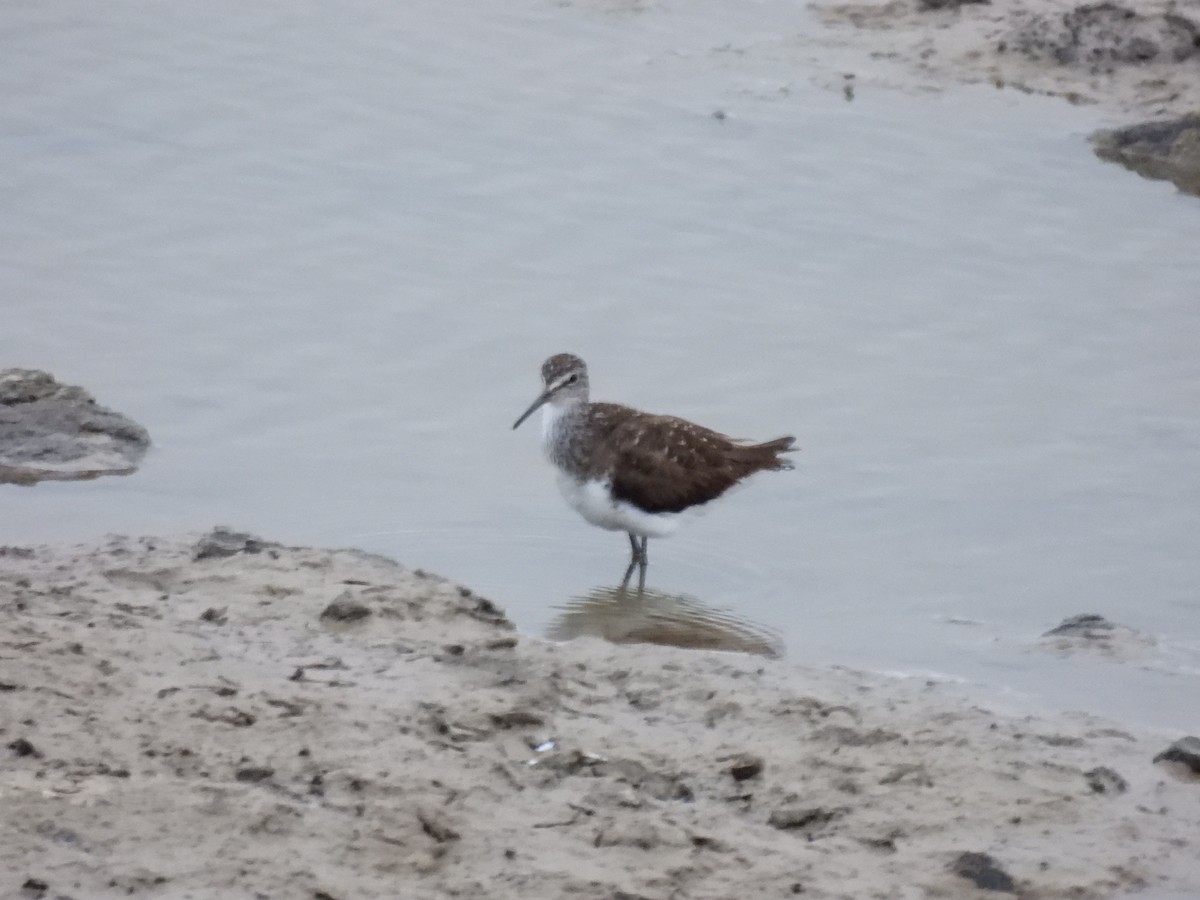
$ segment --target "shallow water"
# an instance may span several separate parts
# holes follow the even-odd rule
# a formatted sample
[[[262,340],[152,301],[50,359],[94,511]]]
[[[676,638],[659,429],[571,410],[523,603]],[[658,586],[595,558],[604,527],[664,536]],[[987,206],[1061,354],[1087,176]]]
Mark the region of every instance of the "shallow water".
[[[568,349],[588,359],[597,396],[683,415],[743,437],[799,436],[796,472],[762,476],[676,538],[651,543],[651,587],[731,612],[781,636],[790,658],[982,683],[1021,703],[1083,709],[1176,729],[1200,723],[1200,353],[1200,204],[1094,160],[1083,138],[1100,115],[1056,101],[975,88],[928,96],[860,88],[854,103],[809,85],[814,71],[778,37],[811,28],[795,4],[765,3],[735,11],[709,3],[644,8],[521,1],[504,5],[409,3],[400,11],[363,4],[23,5],[8,10],[0,40],[0,96],[4,96],[0,221],[0,364],[45,368],[148,426],[157,446],[134,478],[0,489],[0,543],[81,540],[109,531],[164,534],[226,523],[287,542],[360,546],[456,577],[503,604],[526,631],[543,632],[572,601],[618,583],[626,562],[626,539],[588,527],[562,504],[539,452],[536,426],[508,431],[537,390],[537,366],[550,353]],[[1030,648],[1038,633],[1078,612],[1096,612],[1159,637],[1159,650],[1140,661],[1060,660]]]

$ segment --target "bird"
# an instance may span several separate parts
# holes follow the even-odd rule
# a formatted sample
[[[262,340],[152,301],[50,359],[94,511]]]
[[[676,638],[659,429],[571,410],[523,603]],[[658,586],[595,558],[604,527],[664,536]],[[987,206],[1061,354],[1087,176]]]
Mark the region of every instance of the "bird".
[[[648,539],[668,537],[676,531],[687,513],[707,505],[756,472],[790,470],[794,465],[782,455],[797,449],[793,435],[751,444],[675,416],[648,413],[621,404],[591,401],[587,366],[581,357],[567,352],[550,356],[541,367],[543,390],[512,426],[514,431],[538,409],[543,409],[541,448],[556,471],[558,487],[567,502],[589,523],[604,529],[627,532],[632,556],[621,586],[627,585],[635,569],[639,570],[639,589],[644,589],[648,558]]]

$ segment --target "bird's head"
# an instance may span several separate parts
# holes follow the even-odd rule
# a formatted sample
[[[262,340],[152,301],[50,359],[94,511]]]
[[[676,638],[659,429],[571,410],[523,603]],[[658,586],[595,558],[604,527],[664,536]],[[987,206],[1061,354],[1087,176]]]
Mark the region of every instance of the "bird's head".
[[[547,403],[562,405],[587,401],[589,388],[587,369],[583,360],[577,356],[567,353],[560,353],[548,358],[542,366],[543,391],[513,425],[514,430],[534,412]]]

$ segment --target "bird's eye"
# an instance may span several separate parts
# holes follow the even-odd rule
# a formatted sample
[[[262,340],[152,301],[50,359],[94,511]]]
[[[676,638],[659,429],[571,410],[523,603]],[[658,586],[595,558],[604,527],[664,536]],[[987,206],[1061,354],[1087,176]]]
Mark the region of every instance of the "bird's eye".
[[[578,380],[578,374],[572,374],[567,380],[566,384],[575,384]]]

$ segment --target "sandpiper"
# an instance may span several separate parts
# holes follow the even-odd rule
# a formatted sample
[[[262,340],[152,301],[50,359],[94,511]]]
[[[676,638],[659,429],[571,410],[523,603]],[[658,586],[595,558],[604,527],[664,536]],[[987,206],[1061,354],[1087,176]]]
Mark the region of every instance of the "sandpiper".
[[[670,536],[677,530],[684,513],[713,501],[738,482],[759,471],[792,469],[791,463],[779,455],[794,449],[794,437],[787,436],[756,444],[746,443],[680,418],[646,413],[620,404],[590,402],[588,374],[584,360],[567,352],[547,358],[541,369],[544,390],[513,425],[514,430],[538,408],[543,408],[542,446],[550,462],[556,467],[558,487],[567,501],[587,522],[606,529],[627,532],[632,555],[622,583],[627,583],[636,566],[640,571],[639,584],[644,588],[648,539]]]

